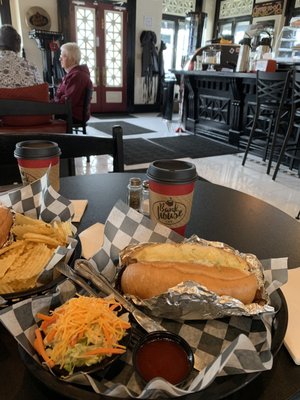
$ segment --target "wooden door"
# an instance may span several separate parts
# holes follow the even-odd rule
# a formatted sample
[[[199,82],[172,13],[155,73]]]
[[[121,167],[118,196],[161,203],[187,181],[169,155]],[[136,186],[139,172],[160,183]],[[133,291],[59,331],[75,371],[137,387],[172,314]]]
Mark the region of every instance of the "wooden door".
[[[118,112],[125,111],[127,107],[126,61],[127,11],[124,7],[117,7],[113,4],[103,3],[86,2],[86,5],[72,5],[71,13],[74,25],[73,34],[74,39],[80,47],[82,52],[82,63],[86,63],[90,70],[92,79],[94,86],[94,93],[92,103],[92,112]]]

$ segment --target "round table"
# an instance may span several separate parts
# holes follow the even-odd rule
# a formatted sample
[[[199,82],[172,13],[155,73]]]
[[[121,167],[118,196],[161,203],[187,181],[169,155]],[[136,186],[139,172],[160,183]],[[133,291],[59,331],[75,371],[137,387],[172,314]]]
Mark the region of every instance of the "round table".
[[[289,257],[289,268],[300,266],[300,225],[298,221],[270,205],[253,197],[231,189],[199,180],[196,182],[191,219],[186,232],[186,237],[195,234],[205,239],[224,242],[243,252],[250,252],[255,254],[261,259],[283,257]],[[139,176],[143,178],[144,174],[127,172],[62,178],[60,193],[70,199],[88,199],[88,206],[78,226],[79,233],[96,222],[104,223],[111,209],[119,198],[126,202],[127,186],[130,177]],[[52,399],[61,400],[65,397],[52,393],[40,382],[36,381],[26,369],[20,358],[16,342],[8,332],[1,325],[0,330],[0,364],[2,372],[0,376],[0,398],[8,400],[41,400]],[[234,394],[227,396],[225,400],[237,400],[242,398],[246,400],[271,400],[276,399],[287,400],[300,390],[300,369],[295,365],[284,346],[283,346],[275,357],[273,368],[269,371],[260,374],[257,378]]]

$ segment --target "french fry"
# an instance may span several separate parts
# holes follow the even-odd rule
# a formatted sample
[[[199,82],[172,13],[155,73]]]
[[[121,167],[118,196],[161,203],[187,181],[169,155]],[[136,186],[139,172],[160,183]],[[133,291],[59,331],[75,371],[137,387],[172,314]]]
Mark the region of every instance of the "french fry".
[[[0,293],[3,294],[10,293],[14,291],[17,291],[13,289],[9,284],[1,283],[0,284]]]
[[[22,241],[17,241],[12,243],[8,246],[4,247],[1,249],[0,250],[0,257],[3,254],[16,248],[23,245]]]
[[[45,235],[38,234],[34,233],[27,233],[23,235],[23,239],[25,240],[42,243],[45,243],[51,246],[59,246],[60,244],[60,242],[56,239],[54,239]]]
[[[26,290],[36,286],[37,278],[49,262],[55,251],[58,246],[66,246],[68,242],[68,237],[72,235],[71,223],[55,221],[52,225],[39,220],[35,220],[29,217],[17,213],[12,231],[15,241],[0,250],[0,293],[7,293]]]
[[[16,237],[16,239],[23,239],[24,236],[27,232],[41,234],[49,236],[55,235],[55,230],[50,226],[45,224],[44,226],[32,225],[17,225],[13,226],[12,231],[13,233]]]
[[[41,220],[34,219],[32,218],[19,213],[16,213],[15,218],[15,224],[18,225],[38,225],[42,226],[46,224],[47,226],[48,224]]]

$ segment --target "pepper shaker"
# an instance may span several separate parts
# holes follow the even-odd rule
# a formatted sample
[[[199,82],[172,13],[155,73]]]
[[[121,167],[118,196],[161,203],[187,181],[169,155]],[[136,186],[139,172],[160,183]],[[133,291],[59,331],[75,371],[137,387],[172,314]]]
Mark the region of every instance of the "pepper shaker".
[[[140,178],[134,177],[129,179],[129,183],[127,187],[128,191],[127,200],[127,204],[132,208],[138,211],[141,211],[142,203],[142,190],[143,192],[142,186],[142,182]]]

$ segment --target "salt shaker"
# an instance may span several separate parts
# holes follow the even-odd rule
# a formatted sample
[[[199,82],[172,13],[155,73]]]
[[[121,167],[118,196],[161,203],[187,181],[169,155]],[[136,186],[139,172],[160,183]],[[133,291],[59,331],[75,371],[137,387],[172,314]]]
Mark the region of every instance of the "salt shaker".
[[[127,185],[128,191],[127,202],[129,206],[130,207],[138,211],[141,211],[142,203],[142,192],[143,192],[141,179],[136,177],[132,177],[134,178],[130,178],[128,186]]]

